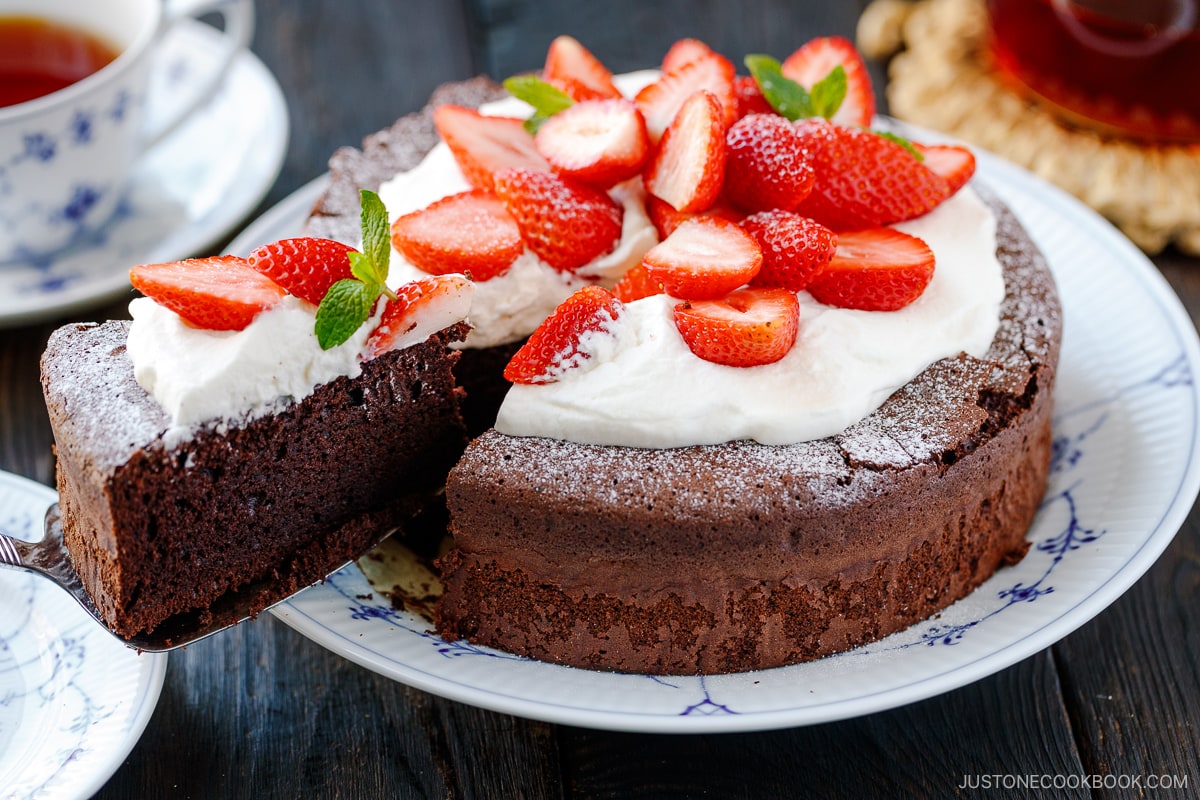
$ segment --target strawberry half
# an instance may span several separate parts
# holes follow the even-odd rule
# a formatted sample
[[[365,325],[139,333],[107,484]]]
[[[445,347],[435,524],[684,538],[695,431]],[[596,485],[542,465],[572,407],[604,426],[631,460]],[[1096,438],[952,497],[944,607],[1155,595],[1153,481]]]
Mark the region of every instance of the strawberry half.
[[[533,137],[524,127],[524,119],[484,116],[474,109],[448,104],[434,108],[433,117],[439,134],[450,149],[467,182],[474,188],[493,190],[493,175],[503,169],[510,168],[549,171],[549,166],[537,150]]]
[[[682,221],[701,215],[721,217],[732,222],[740,222],[745,214],[718,197],[715,203],[701,212],[682,212],[677,210],[667,202],[651,194],[647,194],[645,206],[647,213],[661,240],[667,238]]]
[[[518,169],[507,169],[495,175],[496,192],[515,221],[526,246],[552,267],[561,271],[573,271],[612,250],[620,239],[624,208],[604,192],[549,173]]]
[[[728,128],[736,118],[737,100],[734,87],[735,69],[731,61],[716,53],[711,51],[683,64],[676,70],[664,73],[656,82],[646,86],[635,96],[635,102],[645,119],[652,143],[657,143],[685,102],[697,92],[703,90],[712,94],[720,104],[723,128]]]
[[[250,253],[246,263],[291,294],[318,306],[330,287],[338,281],[352,277],[348,253],[354,249],[340,242],[317,238],[291,238],[261,246]]]
[[[773,209],[793,210],[811,193],[815,180],[815,173],[803,143],[792,124],[784,117],[774,114],[752,114],[742,118],[731,127],[726,136],[726,146],[724,196],[739,206],[754,211]]]
[[[562,35],[554,39],[548,49],[542,76],[544,80],[555,86],[576,101],[621,97],[619,90],[614,86],[612,74],[598,58],[573,37]]]
[[[794,213],[780,210],[760,212],[745,218],[740,225],[759,243],[763,258],[762,268],[752,281],[752,285],[783,287],[793,292],[805,289],[814,275],[827,265],[836,251],[838,240],[837,234],[813,220]]]
[[[968,148],[952,145],[924,145],[913,143],[913,147],[924,157],[923,165],[946,180],[951,193],[955,193],[970,180],[976,170],[976,162],[973,154]]]
[[[440,199],[426,207],[397,218],[391,225],[391,240],[393,247],[418,269],[431,274],[465,273],[474,281],[485,281],[504,273],[525,250],[519,228],[500,198],[491,192],[475,189]]]
[[[796,125],[797,133],[813,163],[816,179],[810,196],[794,210],[835,230],[875,227],[919,216],[928,212],[951,195],[947,181],[923,165],[903,146],[872,132],[836,125],[822,119],[808,119]]]
[[[720,193],[724,179],[725,147],[725,130],[720,103],[712,93],[701,90],[688,97],[664,134],[658,148],[643,176],[646,190],[665,201],[678,211],[691,213],[705,210],[714,203]]]
[[[415,342],[405,342],[406,335],[411,334],[424,320],[426,329],[430,332],[444,328],[461,318],[461,309],[470,302],[469,295],[472,291],[471,281],[459,275],[442,275],[418,280],[401,286],[395,290],[396,298],[388,300],[378,324],[367,339],[365,356],[368,360],[383,352]]]
[[[248,326],[260,312],[273,306],[285,296],[284,289],[248,265],[244,259],[234,256],[219,256],[137,266],[131,269],[129,275],[133,287],[159,304],[173,311],[193,326],[211,330],[241,330]]]
[[[735,367],[749,367],[772,363],[781,359],[790,351],[796,340],[799,324],[799,304],[795,294],[784,289],[747,287],[736,291],[719,300],[700,301],[678,304],[673,311],[676,326],[689,349],[700,358],[714,363]]]
[[[665,55],[661,64],[661,72],[666,73],[676,71],[684,65],[701,57],[706,57],[709,53],[713,52],[709,46],[701,40],[693,38],[683,38],[674,42]]]
[[[531,335],[526,343],[516,352],[504,371],[504,377],[512,383],[533,384],[555,382],[568,370],[577,367],[592,356],[580,347],[581,339],[585,334],[611,333],[613,324],[624,312],[623,304],[611,293],[597,286],[587,286],[579,290],[565,300]]]
[[[756,241],[738,225],[717,217],[698,216],[684,221],[664,240],[647,251],[642,262],[650,278],[662,286],[667,294],[683,299],[716,299],[751,281],[762,267],[762,253]]]
[[[812,278],[807,288],[810,294],[820,302],[837,307],[874,311],[893,311],[905,307],[921,295],[933,276],[935,263],[934,254],[923,240],[890,228],[875,228],[839,234],[837,249],[829,264]]]
[[[627,303],[647,297],[663,293],[663,286],[653,279],[643,264],[638,264],[628,270],[612,289],[613,294],[623,303]]]
[[[565,177],[604,189],[640,174],[649,155],[650,145],[644,119],[633,103],[623,99],[582,101],[552,116],[541,124],[535,138],[536,148],[555,172]]]
[[[846,74],[847,90],[844,100],[832,118],[833,122],[849,126],[869,127],[875,114],[876,104],[869,74],[861,56],[851,42],[841,36],[815,38],[798,49],[781,64],[782,75],[808,89],[825,77],[837,66],[842,66]]]

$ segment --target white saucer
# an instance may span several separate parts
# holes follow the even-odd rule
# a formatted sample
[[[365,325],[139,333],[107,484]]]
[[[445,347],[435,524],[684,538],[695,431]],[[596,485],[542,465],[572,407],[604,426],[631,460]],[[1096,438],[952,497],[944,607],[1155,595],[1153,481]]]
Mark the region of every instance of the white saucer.
[[[7,800],[88,797],[98,790],[124,761],[148,723],[158,699],[166,671],[167,655],[139,654],[126,647],[96,624],[68,595],[45,578],[5,569],[0,570],[0,707],[0,798]],[[41,538],[41,521],[47,507],[56,500],[56,493],[46,486],[0,471],[0,529],[22,539],[35,540]]]
[[[39,261],[0,265],[0,327],[17,326],[114,300],[129,289],[128,268],[136,264],[172,260],[197,254],[223,237],[260,203],[281,169],[289,134],[288,112],[280,87],[266,67],[248,51],[238,57],[210,103],[147,154],[135,173],[128,197],[105,227],[94,233],[84,245]],[[188,87],[216,69],[221,46],[220,34],[209,25],[184,21],[165,40],[150,92],[155,114],[169,113],[172,99],[191,96]]]

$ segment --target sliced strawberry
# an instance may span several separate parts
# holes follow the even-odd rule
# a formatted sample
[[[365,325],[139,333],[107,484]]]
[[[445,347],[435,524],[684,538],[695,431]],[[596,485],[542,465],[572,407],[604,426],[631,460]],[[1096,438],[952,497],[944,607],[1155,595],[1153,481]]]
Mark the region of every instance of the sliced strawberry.
[[[724,196],[743,208],[754,211],[773,209],[793,210],[811,193],[815,179],[815,173],[803,143],[792,124],[784,117],[774,114],[753,114],[742,118],[731,127],[726,136],[726,150]]]
[[[655,82],[643,88],[635,97],[635,102],[643,114],[652,143],[657,143],[664,132],[676,117],[686,100],[700,90],[709,91],[720,103],[723,128],[728,128],[736,118],[737,108],[736,94],[734,89],[735,69],[729,60],[713,51],[687,62],[674,71],[665,73]]]
[[[260,312],[273,306],[285,296],[284,289],[248,265],[245,259],[234,256],[219,256],[136,266],[131,269],[129,275],[133,287],[158,303],[176,313],[192,326],[212,330],[241,330],[248,326]]]
[[[512,383],[534,384],[558,381],[567,370],[577,367],[592,356],[579,346],[584,334],[611,333],[615,322],[624,312],[623,304],[613,294],[597,286],[586,286],[567,298],[533,333],[528,340],[514,355],[504,370],[504,377]]]
[[[622,302],[627,303],[647,297],[663,293],[663,286],[653,279],[644,265],[638,264],[627,271],[612,289],[613,294]]]
[[[808,89],[825,77],[836,67],[841,65],[845,71],[847,82],[847,92],[844,100],[832,118],[834,122],[848,126],[869,127],[875,114],[876,102],[869,74],[861,56],[851,42],[842,37],[832,36],[815,38],[801,47],[783,62],[781,69],[783,75]]]
[[[725,147],[724,139],[725,131],[720,103],[712,93],[701,90],[689,97],[667,129],[644,175],[645,188],[650,193],[664,200],[679,212],[700,212],[712,205],[720,194],[724,177]]]
[[[839,234],[837,250],[829,264],[812,278],[807,289],[819,302],[838,307],[875,311],[893,311],[904,307],[921,295],[933,276],[935,262],[933,253],[923,240],[890,228],[873,228]]]
[[[923,165],[945,179],[952,194],[956,192],[969,181],[975,172],[976,164],[974,154],[968,148],[952,145],[924,145],[913,143],[913,147],[924,157]]]
[[[737,110],[736,118],[740,119],[750,114],[755,113],[771,114],[776,113],[764,96],[754,76],[738,76],[735,81],[735,91]]]
[[[397,218],[391,226],[391,240],[393,247],[418,269],[431,274],[464,273],[476,281],[485,281],[504,273],[525,250],[518,226],[499,197],[485,190],[475,189],[443,198],[426,207]]]
[[[552,174],[518,169],[500,171],[495,178],[496,192],[515,221],[526,246],[553,268],[563,271],[573,271],[612,250],[620,239],[624,209],[605,192]]]
[[[433,113],[435,125],[442,139],[447,144],[467,181],[472,187],[493,190],[493,175],[502,169],[509,168],[549,171],[549,166],[536,149],[533,136],[524,128],[524,119],[485,116],[473,109],[449,104],[436,107]]]
[[[354,249],[340,242],[326,239],[302,237],[282,240],[256,248],[247,258],[248,265],[267,277],[290,293],[318,306],[330,287],[338,281],[352,277],[348,253]]]
[[[665,201],[651,194],[646,194],[646,207],[647,213],[661,240],[669,236],[682,221],[698,216],[715,216],[734,222],[740,222],[744,216],[744,212],[739,211],[720,197],[710,206],[703,211],[693,213],[679,211]]]
[[[661,72],[666,73],[676,71],[685,64],[707,55],[712,52],[711,48],[701,40],[693,38],[684,38],[676,41],[668,50],[661,63]]]
[[[774,286],[796,291],[805,289],[812,277],[827,265],[837,249],[838,235],[813,220],[794,213],[780,210],[759,212],[744,219],[741,225],[759,244],[763,257],[762,269],[750,283],[760,286]]]
[[[945,179],[926,168],[904,147],[875,133],[834,124],[822,119],[808,119],[797,125],[797,132],[812,161],[816,174],[815,184],[809,197],[794,210],[835,230],[844,230],[879,226],[919,216],[930,211],[950,195],[949,186]]]
[[[698,216],[684,221],[665,239],[645,253],[642,263],[652,280],[662,285],[667,294],[683,299],[716,299],[751,281],[760,270],[763,254],[754,239],[737,224],[715,217]]]
[[[541,125],[535,138],[536,147],[556,173],[592,186],[607,188],[640,174],[649,155],[650,145],[644,119],[633,103],[624,99],[582,101],[552,116]]]
[[[675,307],[673,321],[690,350],[700,358],[714,363],[735,367],[749,367],[772,363],[784,357],[795,343],[799,324],[799,304],[795,294],[784,289],[747,287],[731,293],[722,299],[682,303]]]
[[[562,35],[554,39],[548,49],[543,71],[543,79],[552,84],[577,101],[622,97],[613,83],[612,74],[598,58],[573,37]]]
[[[461,318],[461,310],[470,303],[471,281],[459,275],[440,275],[408,283],[395,290],[396,298],[388,300],[378,324],[368,337],[366,344],[366,355],[368,359],[388,350],[417,342],[407,342],[406,338],[424,322],[426,335],[449,325]]]

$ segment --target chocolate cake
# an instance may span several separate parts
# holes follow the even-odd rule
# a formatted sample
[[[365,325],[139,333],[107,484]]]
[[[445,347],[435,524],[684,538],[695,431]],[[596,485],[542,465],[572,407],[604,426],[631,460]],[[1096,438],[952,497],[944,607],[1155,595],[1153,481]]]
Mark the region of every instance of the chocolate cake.
[[[998,253],[1007,287],[999,330],[984,359],[962,355],[933,364],[866,418],[831,438],[777,447],[744,442],[661,450],[585,445],[542,438],[517,438],[490,431],[473,441],[450,474],[446,490],[456,548],[440,562],[445,590],[437,611],[438,632],[546,661],[586,668],[661,674],[711,674],[766,668],[817,658],[871,642],[928,617],[971,591],[1002,566],[1022,558],[1028,546],[1025,536],[1044,492],[1050,455],[1052,394],[1061,335],[1061,314],[1054,284],[1042,258],[1012,214],[993,200],[999,220]]]
[[[433,119],[433,109],[443,103],[474,107],[508,96],[503,87],[486,77],[480,76],[461,82],[444,84],[435,91],[424,108],[400,118],[390,127],[372,134],[364,140],[361,148],[340,147],[329,160],[330,183],[315,204],[305,226],[305,235],[329,238],[357,247],[360,235],[359,194],[360,189],[378,190],[381,184],[398,173],[414,168],[438,142],[439,138]],[[471,433],[481,432],[491,426],[507,387],[501,376],[504,366],[520,345],[520,341],[491,348],[465,349],[456,369],[456,378],[467,391],[462,413]]]
[[[77,572],[110,628],[126,637],[154,630],[178,614],[204,614],[229,593],[254,593],[254,609],[260,610],[312,583],[363,552],[422,507],[462,449],[465,435],[459,409],[461,394],[450,372],[457,357],[446,346],[466,336],[467,326],[461,322],[410,348],[389,351],[364,363],[358,378],[341,377],[317,387],[309,397],[248,421],[213,421],[180,442],[168,441],[171,419],[137,383],[125,348],[129,322],[69,325],[54,332],[42,361],[42,380],[58,456],[57,480],[66,544]]]

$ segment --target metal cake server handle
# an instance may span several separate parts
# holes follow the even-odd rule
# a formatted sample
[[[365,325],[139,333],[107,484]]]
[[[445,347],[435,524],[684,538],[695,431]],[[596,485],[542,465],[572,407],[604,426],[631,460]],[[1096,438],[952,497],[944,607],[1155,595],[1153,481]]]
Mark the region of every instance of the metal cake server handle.
[[[150,633],[127,638],[110,630],[85,589],[71,561],[64,544],[59,505],[55,502],[45,513],[43,538],[37,542],[26,542],[0,532],[0,567],[11,567],[46,577],[70,594],[79,605],[106,630],[128,647],[147,652],[164,652],[189,645],[251,617],[252,592],[239,596],[235,594],[223,599],[221,605],[210,615],[186,614],[171,618]]]

